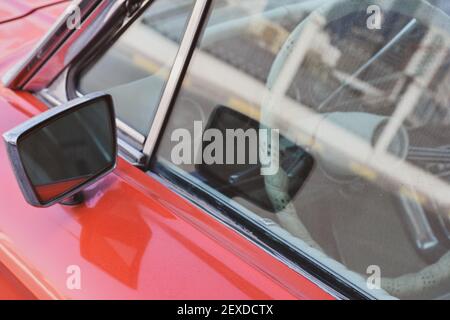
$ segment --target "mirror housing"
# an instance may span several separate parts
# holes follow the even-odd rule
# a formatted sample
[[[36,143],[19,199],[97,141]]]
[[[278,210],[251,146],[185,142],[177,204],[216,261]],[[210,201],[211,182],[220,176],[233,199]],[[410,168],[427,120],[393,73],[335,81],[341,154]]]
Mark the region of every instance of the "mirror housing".
[[[7,132],[3,136],[6,143],[9,158],[18,182],[26,201],[35,207],[46,207],[73,196],[86,187],[112,171],[116,167],[117,155],[117,146],[115,116],[113,104],[111,96],[103,93],[94,93],[51,109],[36,116]]]

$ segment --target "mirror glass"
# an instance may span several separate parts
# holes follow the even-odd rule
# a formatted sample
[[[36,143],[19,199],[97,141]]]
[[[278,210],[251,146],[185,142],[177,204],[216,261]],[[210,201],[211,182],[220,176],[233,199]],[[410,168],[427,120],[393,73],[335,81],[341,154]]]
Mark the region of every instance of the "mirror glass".
[[[115,164],[116,151],[113,113],[107,99],[95,99],[77,107],[73,108],[59,116],[46,122],[24,135],[18,142],[18,150],[26,173],[40,201],[45,204],[75,189],[95,177],[112,168]]]

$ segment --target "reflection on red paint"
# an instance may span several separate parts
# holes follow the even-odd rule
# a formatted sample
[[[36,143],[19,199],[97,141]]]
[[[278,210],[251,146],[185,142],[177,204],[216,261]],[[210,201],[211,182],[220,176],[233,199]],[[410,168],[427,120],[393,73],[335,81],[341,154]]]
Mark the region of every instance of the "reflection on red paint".
[[[138,278],[140,269],[141,261],[151,236],[151,231],[148,226],[139,213],[138,208],[132,208],[135,204],[131,202],[127,205],[126,212],[117,212],[106,210],[97,210],[104,206],[108,207],[110,204],[108,199],[103,199],[96,204],[95,214],[86,214],[80,217],[79,221],[82,225],[82,229],[80,237],[80,245],[81,255],[92,263],[97,266],[122,283],[131,288],[136,289],[138,285]],[[113,187],[110,193],[113,199],[115,193],[119,198],[121,195],[121,190]]]

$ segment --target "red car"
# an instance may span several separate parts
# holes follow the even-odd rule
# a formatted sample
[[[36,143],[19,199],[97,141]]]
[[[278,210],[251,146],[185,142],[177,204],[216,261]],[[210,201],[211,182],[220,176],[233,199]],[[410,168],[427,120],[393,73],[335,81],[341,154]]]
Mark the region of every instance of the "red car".
[[[80,0],[76,1],[18,0],[0,4],[0,128],[6,144],[0,151],[0,299],[449,299],[450,293],[450,7],[446,1],[402,0],[247,0]]]

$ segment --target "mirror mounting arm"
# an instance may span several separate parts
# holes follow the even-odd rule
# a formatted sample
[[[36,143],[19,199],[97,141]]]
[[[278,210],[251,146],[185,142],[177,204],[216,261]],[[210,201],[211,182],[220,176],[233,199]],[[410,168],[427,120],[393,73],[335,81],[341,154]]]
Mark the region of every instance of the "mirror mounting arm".
[[[85,199],[85,197],[83,191],[80,191],[67,198],[62,200],[60,203],[61,205],[70,206],[76,206],[81,204],[84,203]]]

